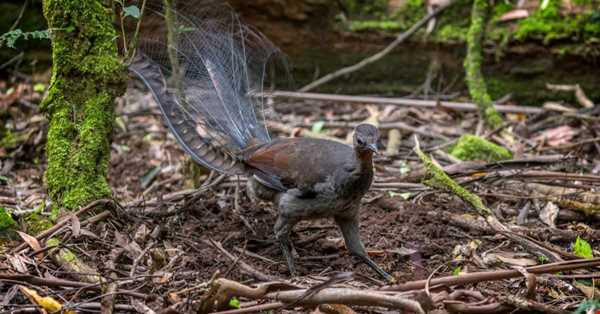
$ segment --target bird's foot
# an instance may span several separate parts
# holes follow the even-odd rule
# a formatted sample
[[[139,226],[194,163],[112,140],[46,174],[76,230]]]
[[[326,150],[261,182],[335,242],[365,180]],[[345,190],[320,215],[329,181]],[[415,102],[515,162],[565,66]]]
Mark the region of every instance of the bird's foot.
[[[382,269],[377,263],[372,260],[367,256],[362,256],[358,255],[363,261],[366,264],[372,269],[380,275],[383,279],[392,284],[397,282],[395,278]]]
[[[290,249],[290,247],[292,248],[295,253],[295,250],[288,242],[284,241],[280,241],[280,245],[282,253],[285,259],[291,276],[294,277],[296,276],[296,271],[294,261],[294,255]]]

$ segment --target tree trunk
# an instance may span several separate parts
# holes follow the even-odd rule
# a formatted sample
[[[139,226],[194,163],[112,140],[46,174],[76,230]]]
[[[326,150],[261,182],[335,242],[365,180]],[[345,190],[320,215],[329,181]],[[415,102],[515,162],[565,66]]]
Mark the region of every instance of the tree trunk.
[[[55,208],[60,207],[73,209],[96,199],[111,196],[111,191],[107,181],[107,174],[110,151],[110,138],[112,133],[114,117],[114,99],[125,91],[126,77],[125,68],[119,55],[116,41],[118,37],[112,23],[111,10],[103,5],[102,0],[43,0],[44,15],[48,23],[52,45],[53,61],[52,76],[48,94],[42,103],[42,108],[47,114],[50,122],[46,150],[48,162],[46,177],[48,192]]]
[[[465,59],[465,67],[467,84],[471,97],[479,108],[480,117],[483,118],[487,126],[494,129],[500,126],[504,122],[495,108],[492,99],[488,93],[486,84],[481,70],[482,60],[482,45],[486,28],[489,8],[489,0],[474,0],[472,9],[471,22],[467,36],[467,55]]]

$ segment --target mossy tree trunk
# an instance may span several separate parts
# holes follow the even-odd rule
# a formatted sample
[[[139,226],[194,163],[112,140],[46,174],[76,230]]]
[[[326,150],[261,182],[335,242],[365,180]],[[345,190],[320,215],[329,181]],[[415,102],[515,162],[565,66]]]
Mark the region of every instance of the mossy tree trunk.
[[[47,113],[50,123],[46,150],[48,162],[46,177],[48,191],[55,207],[73,209],[96,199],[110,196],[111,192],[107,180],[107,175],[110,150],[110,140],[114,118],[114,99],[125,91],[126,75],[125,68],[119,55],[117,45],[117,35],[112,23],[112,16],[110,8],[105,7],[102,0],[43,0],[43,9],[51,34],[53,64],[51,81],[48,93],[42,104],[42,109]]]
[[[490,4],[489,0],[474,0],[472,8],[470,27],[467,36],[467,55],[465,59],[465,67],[467,84],[471,97],[478,107],[481,119],[482,117],[489,128],[498,128],[503,122],[501,117],[494,107],[492,99],[488,93],[486,84],[481,70],[483,55],[482,46],[486,28]]]

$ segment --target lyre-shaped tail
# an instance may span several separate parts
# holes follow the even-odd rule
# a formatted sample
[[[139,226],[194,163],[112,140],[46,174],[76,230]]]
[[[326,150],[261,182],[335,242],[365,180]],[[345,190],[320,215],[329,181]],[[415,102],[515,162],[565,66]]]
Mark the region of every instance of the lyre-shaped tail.
[[[151,91],[163,114],[168,127],[184,150],[197,162],[204,166],[223,173],[238,174],[244,172],[244,166],[238,162],[244,149],[253,144],[270,141],[263,114],[263,99],[252,94],[261,93],[266,66],[272,56],[279,52],[264,36],[243,24],[229,6],[222,1],[195,1],[193,8],[184,6],[147,8],[140,33],[140,43],[136,56],[130,66],[130,70],[139,77]]]

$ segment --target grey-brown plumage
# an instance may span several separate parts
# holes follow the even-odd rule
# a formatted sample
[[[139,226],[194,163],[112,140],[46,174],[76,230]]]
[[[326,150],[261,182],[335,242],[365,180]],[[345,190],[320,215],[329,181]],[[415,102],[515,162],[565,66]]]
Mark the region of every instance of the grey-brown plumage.
[[[248,182],[248,189],[255,197],[274,202],[278,209],[278,215],[274,230],[291,273],[294,273],[294,264],[291,252],[292,244],[289,237],[292,228],[298,221],[328,217],[333,217],[341,230],[347,247],[351,253],[357,256],[384,278],[391,280],[391,277],[369,258],[360,239],[358,220],[360,201],[369,188],[373,179],[372,155],[376,151],[377,129],[370,124],[361,124],[354,131],[354,147],[328,140],[303,138],[279,139],[253,150],[244,160],[252,169],[253,176]]]
[[[129,67],[149,88],[160,107],[167,125],[183,149],[198,163],[219,172],[229,174],[247,174],[250,178],[248,188],[257,197],[274,202],[278,209],[278,215],[274,230],[291,272],[295,273],[289,236],[291,229],[299,220],[327,217],[333,217],[341,230],[349,251],[356,255],[386,279],[392,278],[368,257],[359,236],[358,213],[361,199],[370,187],[373,177],[372,154],[376,151],[377,129],[371,125],[362,124],[355,129],[353,146],[331,141],[305,138],[283,138],[271,140],[261,110],[262,100],[252,94],[262,91],[263,76],[268,59],[277,51],[264,36],[241,23],[237,17],[221,0],[207,0],[202,6],[192,8],[188,7],[171,8],[175,34],[153,30],[148,35],[141,32],[139,52]],[[165,8],[155,8],[148,11],[160,16]]]

